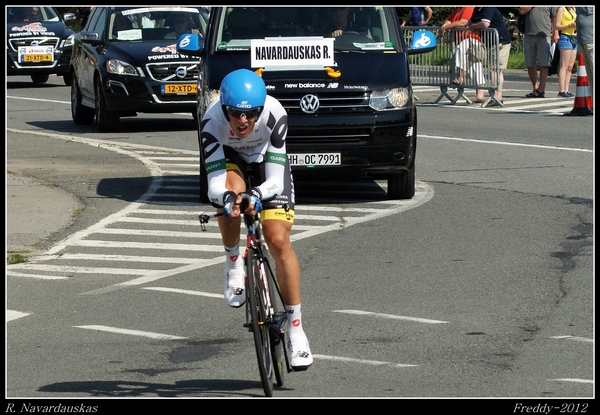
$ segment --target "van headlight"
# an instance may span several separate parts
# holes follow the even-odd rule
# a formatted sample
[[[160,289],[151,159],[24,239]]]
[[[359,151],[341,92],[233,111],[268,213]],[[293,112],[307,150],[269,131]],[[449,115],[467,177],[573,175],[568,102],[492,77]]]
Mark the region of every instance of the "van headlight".
[[[370,107],[377,111],[390,110],[404,107],[410,102],[410,91],[408,87],[400,87],[396,88],[376,91],[372,92],[369,102]]]

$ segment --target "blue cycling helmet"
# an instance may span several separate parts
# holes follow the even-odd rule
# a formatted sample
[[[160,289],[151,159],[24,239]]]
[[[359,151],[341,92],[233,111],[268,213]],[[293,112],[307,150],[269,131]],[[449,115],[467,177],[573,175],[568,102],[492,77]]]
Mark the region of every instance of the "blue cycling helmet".
[[[265,84],[263,80],[259,75],[252,71],[247,69],[239,69],[229,73],[222,81],[220,88],[220,102],[224,109],[227,106],[242,110],[253,109],[262,109],[265,103],[267,94]]]

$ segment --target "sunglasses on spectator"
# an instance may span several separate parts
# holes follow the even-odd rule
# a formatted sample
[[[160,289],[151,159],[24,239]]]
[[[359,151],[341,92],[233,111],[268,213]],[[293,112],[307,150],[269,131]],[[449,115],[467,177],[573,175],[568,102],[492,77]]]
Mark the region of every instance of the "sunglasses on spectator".
[[[233,107],[227,106],[225,106],[225,109],[228,115],[238,119],[245,115],[246,119],[250,119],[254,118],[258,116],[261,110],[260,108],[256,108],[248,109],[241,110]]]

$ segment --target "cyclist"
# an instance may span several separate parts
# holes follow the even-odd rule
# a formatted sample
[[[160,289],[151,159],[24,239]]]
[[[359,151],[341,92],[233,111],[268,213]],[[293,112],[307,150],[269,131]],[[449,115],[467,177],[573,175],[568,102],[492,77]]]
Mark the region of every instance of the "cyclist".
[[[291,243],[290,235],[294,217],[295,196],[292,174],[286,153],[287,113],[277,99],[267,95],[265,83],[259,75],[247,69],[240,69],[227,74],[220,85],[220,99],[213,102],[208,108],[201,122],[201,145],[205,153],[205,162],[208,180],[208,195],[212,204],[224,215],[217,218],[226,256],[224,294],[225,300],[230,307],[241,307],[247,298],[244,287],[245,269],[239,246],[241,226],[240,205],[243,193],[251,199],[244,213],[253,214],[260,210],[264,238],[275,261],[277,276],[288,316],[288,330],[290,341],[291,366],[296,370],[304,370],[312,364],[313,358],[302,326],[300,288],[300,269],[297,257]],[[246,189],[244,175],[247,166],[251,166],[253,174],[253,188]]]

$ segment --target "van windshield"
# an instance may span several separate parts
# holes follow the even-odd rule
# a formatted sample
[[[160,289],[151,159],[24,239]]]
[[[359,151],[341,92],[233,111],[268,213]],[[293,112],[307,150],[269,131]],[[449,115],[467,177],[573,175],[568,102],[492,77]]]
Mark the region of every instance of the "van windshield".
[[[216,33],[216,46],[218,52],[223,52],[250,49],[251,39],[288,38],[306,38],[313,37],[334,39],[334,50],[339,51],[366,52],[400,51],[398,34],[393,32],[394,25],[386,8],[380,7],[228,7],[221,16]]]

